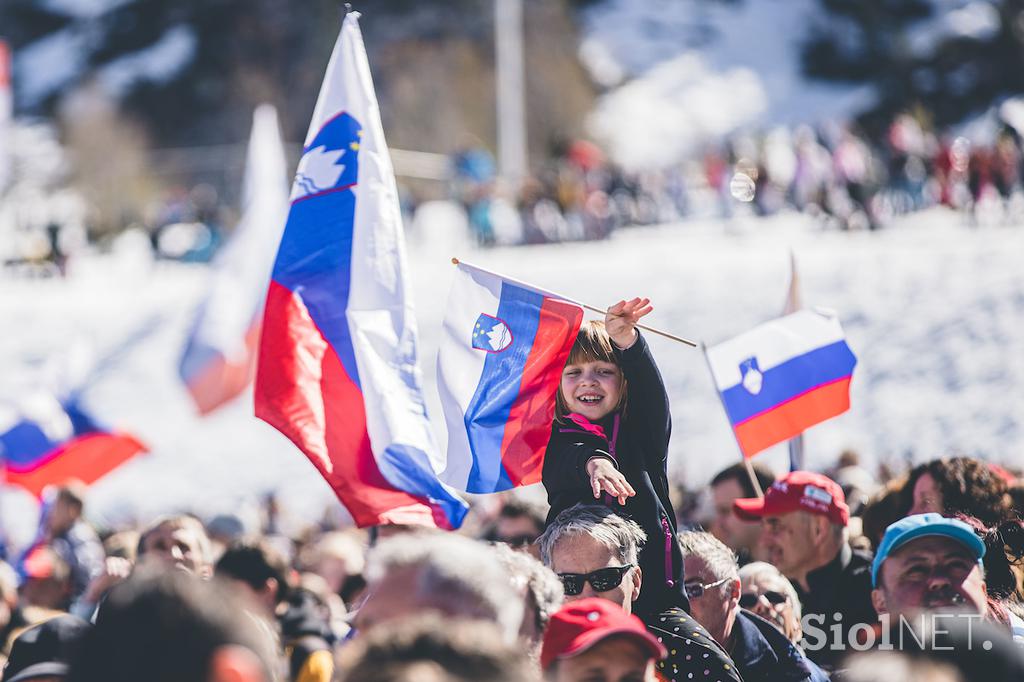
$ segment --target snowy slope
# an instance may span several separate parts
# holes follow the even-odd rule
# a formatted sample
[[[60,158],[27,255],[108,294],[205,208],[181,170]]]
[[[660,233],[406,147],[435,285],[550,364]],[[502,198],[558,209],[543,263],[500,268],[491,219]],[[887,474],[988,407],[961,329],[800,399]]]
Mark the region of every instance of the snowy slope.
[[[859,361],[853,384],[853,410],[808,434],[809,465],[823,467],[844,447],[856,447],[872,459],[926,458],[956,450],[1024,466],[1024,271],[1018,260],[1024,249],[1024,230],[1017,228],[968,229],[956,215],[939,210],[912,216],[879,234],[821,232],[801,216],[785,215],[768,220],[711,221],[619,231],[610,242],[477,251],[446,235],[461,233],[458,214],[445,204],[428,205],[411,237],[410,254],[429,407],[435,416],[440,414],[433,381],[434,356],[452,273],[451,255],[601,306],[632,294],[649,295],[657,306],[650,323],[711,344],[749,328],[781,311],[788,279],[788,249],[792,246],[799,260],[806,304],[836,308]],[[44,361],[81,339],[98,351],[114,345],[157,313],[161,325],[100,382],[90,396],[92,405],[110,420],[133,429],[153,446],[153,453],[127,465],[94,487],[91,506],[108,522],[186,507],[205,513],[243,508],[259,493],[276,487],[286,505],[302,518],[315,518],[333,498],[303,456],[273,429],[251,417],[251,394],[204,420],[197,419],[174,372],[191,311],[209,274],[203,267],[147,262],[129,235],[118,254],[80,261],[67,281],[0,281],[0,315],[16,334],[0,335],[0,392],[11,396],[37,380]],[[651,342],[669,387],[674,421],[670,473],[696,486],[739,456],[699,352],[652,336]],[[6,518],[30,519],[30,502],[8,492],[5,503]],[[785,455],[779,450],[761,455],[779,467]]]

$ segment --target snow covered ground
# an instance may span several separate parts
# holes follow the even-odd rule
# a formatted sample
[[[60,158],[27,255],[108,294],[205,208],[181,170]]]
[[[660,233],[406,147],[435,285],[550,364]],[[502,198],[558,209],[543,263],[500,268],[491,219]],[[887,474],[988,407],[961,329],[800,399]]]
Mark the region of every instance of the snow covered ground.
[[[647,295],[655,302],[650,324],[712,345],[780,313],[788,281],[788,251],[792,247],[799,261],[805,304],[837,309],[859,363],[854,375],[851,412],[808,432],[809,466],[826,467],[844,447],[857,448],[870,460],[921,459],[957,451],[1024,466],[1024,229],[1017,227],[968,228],[958,215],[939,209],[903,218],[881,233],[825,233],[803,216],[789,214],[767,219],[702,220],[658,227],[621,230],[607,242],[477,250],[461,238],[464,218],[448,203],[425,204],[410,232],[409,248],[427,395],[433,417],[440,415],[434,384],[434,360],[454,256],[602,307],[624,296]],[[160,511],[192,509],[204,514],[250,509],[258,494],[275,488],[296,518],[316,518],[333,497],[303,456],[273,429],[252,417],[251,393],[206,419],[197,418],[175,370],[192,307],[200,298],[210,271],[201,266],[150,262],[140,235],[128,234],[112,255],[90,256],[73,263],[68,280],[0,280],[0,314],[6,333],[0,336],[0,397],[20,395],[43,381],[56,357],[81,355],[72,349],[88,347],[100,355],[143,326],[151,330],[95,384],[89,403],[104,419],[133,430],[151,445],[153,452],[121,468],[93,487],[90,505],[98,520],[148,519]],[[674,421],[670,473],[696,486],[739,457],[700,352],[657,337],[649,337],[670,390]],[[5,524],[31,528],[35,508],[28,497],[8,490],[0,500]],[[786,457],[780,448],[761,455],[780,470]]]

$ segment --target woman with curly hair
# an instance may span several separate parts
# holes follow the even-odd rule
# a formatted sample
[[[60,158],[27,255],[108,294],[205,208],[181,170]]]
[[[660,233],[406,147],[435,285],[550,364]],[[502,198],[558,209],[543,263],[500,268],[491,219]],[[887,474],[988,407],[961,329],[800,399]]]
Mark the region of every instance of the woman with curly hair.
[[[948,516],[960,513],[975,517],[988,526],[994,526],[1011,516],[1007,482],[985,462],[969,457],[953,457],[933,460],[919,465],[912,470],[903,489],[903,506],[906,515],[935,512]]]

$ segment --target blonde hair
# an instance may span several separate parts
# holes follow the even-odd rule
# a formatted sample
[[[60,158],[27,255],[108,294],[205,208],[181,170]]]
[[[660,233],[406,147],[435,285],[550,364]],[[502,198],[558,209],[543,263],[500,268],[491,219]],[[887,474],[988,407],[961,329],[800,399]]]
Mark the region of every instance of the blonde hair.
[[[621,367],[610,337],[607,332],[603,320],[590,320],[583,322],[578,332],[577,337],[566,361],[566,365],[581,364],[589,362],[606,362]],[[570,411],[562,394],[561,385],[556,395],[556,405],[555,414],[556,420],[562,420]],[[612,412],[617,411],[625,407],[627,396],[627,383],[620,371],[620,393],[619,400]]]

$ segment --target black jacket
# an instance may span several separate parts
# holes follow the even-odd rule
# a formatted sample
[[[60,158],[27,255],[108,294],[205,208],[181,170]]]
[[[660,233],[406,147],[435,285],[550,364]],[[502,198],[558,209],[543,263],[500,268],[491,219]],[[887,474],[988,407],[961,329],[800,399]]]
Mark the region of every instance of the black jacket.
[[[793,582],[802,605],[804,629],[804,649],[811,660],[826,669],[832,669],[843,655],[845,650],[849,650],[850,629],[859,624],[874,625],[879,620],[871,602],[871,572],[872,554],[853,550],[845,543],[832,562],[807,573],[808,591],[803,590],[799,583]],[[839,623],[842,642],[834,641],[833,625]],[[839,650],[832,649],[832,645],[839,645]]]
[[[605,504],[640,525],[647,535],[647,542],[640,552],[639,563],[643,573],[641,595],[632,608],[640,614],[656,613],[675,605],[690,610],[683,588],[683,562],[676,534],[676,521],[669,495],[667,472],[667,456],[671,425],[668,400],[663,382],[644,338],[638,335],[637,341],[626,351],[615,349],[628,387],[628,401],[623,413],[608,415],[594,428],[587,423],[582,425],[569,420],[555,421],[545,456],[542,477],[551,507],[547,520],[549,525],[560,512],[578,503]],[[586,470],[586,462],[595,456],[612,459],[636,492],[623,506],[606,495],[603,500],[595,500]]]
[[[729,652],[745,682],[826,682],[829,678],[817,665],[812,662],[773,624],[745,610],[740,610],[733,627],[731,648]]]

